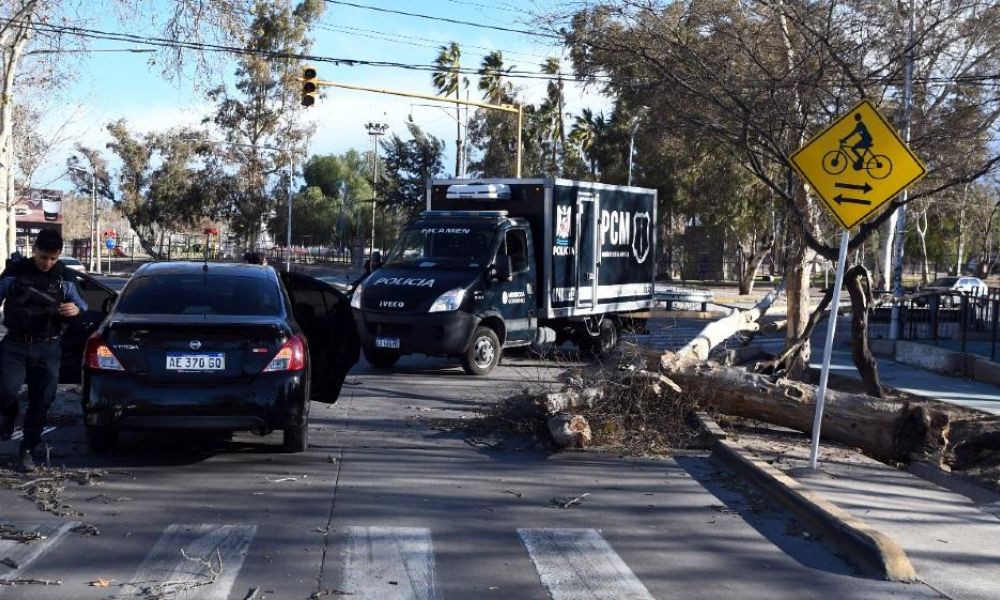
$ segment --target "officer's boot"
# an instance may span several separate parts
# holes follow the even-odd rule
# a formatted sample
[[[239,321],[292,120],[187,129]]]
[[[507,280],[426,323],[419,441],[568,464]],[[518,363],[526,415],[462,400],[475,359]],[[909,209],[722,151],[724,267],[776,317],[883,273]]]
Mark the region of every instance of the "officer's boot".
[[[35,471],[36,467],[32,453],[33,449],[22,445],[19,449],[17,458],[14,465],[15,470],[22,473],[30,473]]]

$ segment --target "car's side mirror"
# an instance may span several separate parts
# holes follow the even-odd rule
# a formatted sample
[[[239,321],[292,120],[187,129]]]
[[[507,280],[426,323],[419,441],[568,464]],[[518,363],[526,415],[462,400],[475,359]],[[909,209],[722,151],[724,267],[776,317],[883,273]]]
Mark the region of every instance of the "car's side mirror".
[[[510,282],[512,279],[512,265],[510,257],[505,255],[498,255],[496,259],[492,274],[497,281],[502,282]]]

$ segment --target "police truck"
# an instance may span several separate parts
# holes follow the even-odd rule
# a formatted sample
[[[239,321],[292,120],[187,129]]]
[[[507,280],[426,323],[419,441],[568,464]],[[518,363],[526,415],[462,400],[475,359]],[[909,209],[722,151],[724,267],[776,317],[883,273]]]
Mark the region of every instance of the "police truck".
[[[468,374],[486,375],[498,364],[505,349],[573,342],[586,354],[604,355],[616,346],[623,331],[644,331],[643,313],[652,307],[657,247],[656,190],[549,178],[525,179],[432,180],[427,184],[427,209],[408,225],[385,257],[371,256],[372,273],[355,289],[351,303],[365,356],[374,367],[389,368],[406,354],[457,357]]]

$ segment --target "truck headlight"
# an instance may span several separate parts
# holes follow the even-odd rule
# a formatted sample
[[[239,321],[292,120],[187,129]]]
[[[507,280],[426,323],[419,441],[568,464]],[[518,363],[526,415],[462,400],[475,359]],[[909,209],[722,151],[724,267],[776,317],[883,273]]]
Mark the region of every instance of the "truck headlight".
[[[445,312],[458,310],[464,298],[465,293],[465,289],[456,289],[443,293],[430,307],[429,312]]]
[[[352,295],[350,304],[352,308],[361,310],[362,306],[362,299],[363,285],[359,283]]]

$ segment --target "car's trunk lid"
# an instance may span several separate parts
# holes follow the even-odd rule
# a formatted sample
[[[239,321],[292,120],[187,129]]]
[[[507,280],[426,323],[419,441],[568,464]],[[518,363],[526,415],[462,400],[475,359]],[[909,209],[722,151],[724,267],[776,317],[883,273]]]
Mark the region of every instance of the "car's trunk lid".
[[[199,384],[228,381],[248,381],[259,375],[278,351],[291,332],[282,319],[275,317],[231,317],[212,315],[121,315],[113,320],[106,329],[105,341],[126,371],[150,383],[179,384]]]

